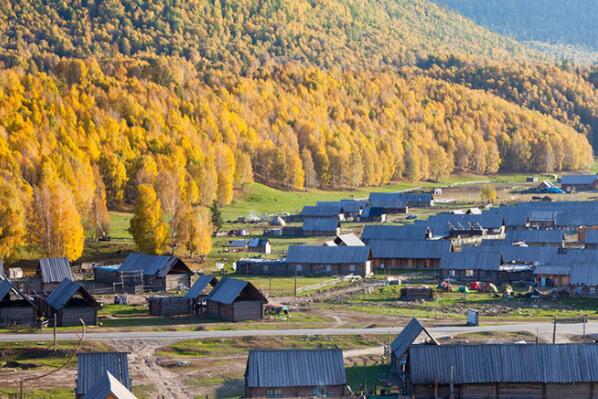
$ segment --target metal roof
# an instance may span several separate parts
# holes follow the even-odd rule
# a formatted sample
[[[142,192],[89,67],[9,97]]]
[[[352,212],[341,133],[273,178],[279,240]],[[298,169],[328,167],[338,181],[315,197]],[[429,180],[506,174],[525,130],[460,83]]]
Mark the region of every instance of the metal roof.
[[[504,263],[518,262],[529,263],[548,263],[558,252],[558,248],[554,247],[546,246],[545,247],[541,246],[524,247],[518,246],[506,246],[498,248]]]
[[[594,244],[598,244],[598,230],[585,230],[584,233],[584,238],[583,242],[587,244],[587,243]]]
[[[435,345],[440,345],[433,337],[429,332],[418,319],[414,317],[410,321],[403,329],[401,332],[390,345],[392,351],[395,356],[399,357],[405,353],[421,333],[425,332],[427,335]]]
[[[189,299],[194,299],[201,295],[209,284],[213,287],[217,285],[218,281],[215,276],[209,275],[201,275],[199,279],[198,278],[188,291],[185,297]]]
[[[58,258],[47,258],[39,259],[38,263],[39,263],[38,269],[41,274],[43,284],[44,283],[59,283],[65,279],[74,280],[68,259],[64,257]]]
[[[400,241],[378,240],[371,240],[368,243],[372,251],[372,257],[379,259],[440,259],[450,253],[452,244],[447,240],[404,240]]]
[[[255,300],[260,300],[265,303],[267,303],[267,301],[261,292],[255,288],[252,284],[246,281],[227,277],[225,277],[217,283],[207,298],[208,301],[212,301],[228,305],[232,304],[244,291]]]
[[[385,209],[381,208],[366,206],[363,210],[360,216],[363,218],[366,218],[379,217],[385,214]]]
[[[347,234],[341,234],[336,237],[333,241],[336,245],[355,246],[365,246],[365,245],[361,239],[354,234],[353,233],[349,233]]]
[[[566,227],[593,226],[598,226],[598,211],[594,210],[578,210],[580,211],[563,212],[559,212],[556,217],[556,225]]]
[[[346,199],[338,201],[318,201],[316,205],[318,206],[342,208],[345,213],[356,213],[360,211],[364,207],[367,205],[367,201],[363,200]]]
[[[409,351],[409,365],[411,384],[431,384],[435,382],[442,384],[474,384],[497,383],[567,383],[598,382],[598,345],[592,344],[482,344],[478,345],[443,345],[439,346],[423,345],[412,345]]]
[[[305,206],[300,214],[304,217],[331,217],[341,215],[342,211],[343,211],[339,203],[339,206],[318,206],[320,205],[312,206]]]
[[[77,353],[77,368],[78,370],[76,384],[76,391],[77,395],[86,395],[108,371],[122,384],[128,389],[131,389],[131,382],[129,374],[128,357],[126,352],[91,352],[87,353]]]
[[[372,240],[421,240],[426,239],[426,233],[430,230],[426,224],[411,224],[409,225],[367,225],[365,226],[361,235],[361,239],[365,241]]]
[[[303,231],[317,231],[330,232],[335,234],[338,227],[340,227],[340,221],[338,217],[328,217],[324,218],[308,218],[304,220],[303,225]]]
[[[78,292],[92,307],[99,307],[98,303],[83,286],[81,283],[76,283],[68,279],[64,279],[48,296],[45,300],[47,304],[51,306],[55,310],[61,310],[73,297]]]
[[[594,286],[598,285],[598,266],[595,264],[578,264],[573,267],[571,267],[570,284],[575,285],[579,285]]]
[[[556,244],[560,243],[564,240],[565,236],[565,232],[562,230],[517,230],[513,231],[507,231],[506,236],[506,240],[517,242],[522,241],[528,243],[543,243]]]
[[[191,270],[178,258],[174,256],[163,256],[144,254],[130,253],[120,267],[118,272],[128,272],[143,271],[143,275],[152,276],[157,275],[160,277],[166,276],[173,267],[179,262],[183,265],[186,270],[191,274]]]
[[[270,241],[266,238],[252,238],[247,242],[247,246],[250,248],[256,248],[265,247],[269,242]]]
[[[284,387],[302,387],[347,385],[342,351],[338,349],[297,349],[255,350],[249,352],[245,374],[247,386],[253,388]]]
[[[323,246],[289,246],[288,250],[287,259],[287,263],[314,264],[353,264],[366,263],[370,258],[370,251],[369,247],[362,246],[358,247],[340,246],[333,247]]]
[[[554,211],[550,210],[533,210],[529,212],[528,219],[531,222],[546,222],[550,223],[555,222],[558,213]]]
[[[0,279],[0,302],[2,301],[14,290],[12,285],[9,281],[4,279]]]
[[[109,398],[116,399],[136,399],[136,396],[131,393],[121,382],[108,371],[106,371],[103,377],[100,378],[97,382],[88,392],[85,396],[85,399],[105,399]]]
[[[498,271],[502,263],[500,252],[496,251],[476,250],[468,250],[461,252],[454,252],[445,254],[442,258],[440,264],[440,269],[451,270],[493,270]]]
[[[597,179],[597,175],[566,175],[561,177],[560,184],[575,185],[591,185],[595,183]]]
[[[536,266],[533,271],[534,275],[570,275],[572,270],[572,266],[558,266],[544,265]]]

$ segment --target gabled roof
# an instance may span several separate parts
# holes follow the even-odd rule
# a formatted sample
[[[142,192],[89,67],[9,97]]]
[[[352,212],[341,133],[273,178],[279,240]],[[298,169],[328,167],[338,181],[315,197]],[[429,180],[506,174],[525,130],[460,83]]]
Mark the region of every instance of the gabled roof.
[[[341,246],[341,245],[348,246],[365,246],[365,245],[356,235],[352,233],[347,233],[349,234],[341,234],[336,237],[333,241],[335,244]]]
[[[579,285],[594,286],[598,285],[598,266],[595,264],[578,264],[571,268],[570,279],[570,284],[575,285]]]
[[[143,271],[143,275],[165,277],[176,264],[191,275],[191,271],[183,261],[174,256],[164,256],[130,253],[120,267],[118,272],[128,272]]]
[[[10,295],[11,293],[17,297],[28,302],[33,308],[37,309],[37,306],[33,300],[22,292],[16,287],[7,279],[0,277],[0,302],[4,300],[10,299]]]
[[[102,379],[107,371],[111,373],[125,388],[131,389],[131,382],[129,374],[128,357],[126,352],[90,352],[88,353],[78,353],[77,367],[78,371],[76,385],[76,391],[77,395],[85,395],[93,389],[97,382]]]
[[[249,352],[245,374],[247,386],[251,388],[331,386],[346,385],[346,379],[342,351],[338,349],[280,349],[276,350],[268,349],[254,349]]]
[[[528,243],[543,243],[556,244],[560,243],[564,240],[565,236],[565,232],[562,230],[517,230],[513,231],[507,231],[506,239],[510,241],[517,242],[522,241]]]
[[[218,282],[217,278],[211,275],[201,275],[199,279],[198,278],[188,291],[185,298],[191,299],[195,299],[202,294],[208,285],[215,287]]]
[[[320,205],[312,206],[305,206],[300,214],[304,217],[332,217],[340,215],[343,211],[343,210],[339,203],[339,206],[318,206]]]
[[[595,183],[597,179],[597,175],[566,175],[561,177],[561,184],[574,185],[591,185]]]
[[[374,208],[391,209],[403,209],[408,207],[407,200],[402,193],[370,193],[369,198],[369,203],[370,207]]]
[[[396,357],[399,357],[405,353],[421,333],[425,332],[434,345],[440,345],[418,319],[414,317],[410,321],[403,329],[399,335],[395,339],[391,344],[391,349],[393,353]]]
[[[445,254],[441,260],[440,264],[440,268],[446,270],[491,270],[498,271],[502,263],[501,255],[499,251],[476,250],[467,250],[460,252],[454,252]]]
[[[266,238],[252,238],[247,242],[247,246],[250,248],[256,248],[265,247],[269,242],[270,241]]]
[[[43,283],[59,283],[65,279],[74,280],[68,259],[64,257],[58,258],[47,258],[39,259],[38,264],[38,270],[41,275]]]
[[[361,215],[359,215],[363,218],[369,218],[380,217],[386,213],[385,209],[383,208],[374,207],[366,206],[363,210]]]
[[[89,391],[85,396],[85,399],[105,399],[109,398],[122,399],[136,399],[136,396],[132,394],[130,390],[126,387],[115,377],[107,370],[105,373]]]
[[[228,305],[232,304],[236,299],[244,293],[253,300],[259,300],[267,304],[267,300],[260,291],[249,282],[232,278],[226,277],[221,280],[218,283],[211,292],[207,298],[207,300]]]
[[[503,262],[508,263],[516,262],[525,263],[548,263],[558,252],[558,248],[554,247],[537,247],[506,246],[500,248],[500,253],[502,256]]]
[[[557,216],[557,212],[550,210],[533,210],[529,213],[528,220],[531,222],[546,222],[550,223],[555,222]]]
[[[55,310],[60,310],[64,308],[68,302],[72,299],[75,294],[79,293],[89,304],[91,306],[99,308],[99,304],[91,294],[85,289],[81,283],[76,283],[68,279],[64,279],[48,296],[45,301],[49,305]]]
[[[372,251],[373,258],[378,259],[440,259],[450,253],[452,245],[450,241],[446,240],[404,240],[400,241],[380,240],[370,240],[368,243]]]
[[[287,259],[287,263],[316,264],[358,264],[367,262],[371,257],[369,247],[361,246],[357,247],[339,246],[334,247],[324,246],[289,246],[288,250]]]
[[[439,384],[476,384],[499,383],[577,383],[598,381],[598,345],[594,344],[478,344],[474,345],[413,345],[409,350],[409,367],[411,384],[431,384],[435,382]]]
[[[327,217],[323,218],[309,218],[304,220],[303,225],[303,231],[319,231],[335,233],[336,229],[340,227],[340,221],[338,217]]]
[[[556,217],[556,225],[560,227],[568,227],[591,226],[598,226],[598,211],[594,210],[585,210],[587,211],[579,210],[581,211],[562,212],[558,213]]]
[[[316,205],[318,206],[331,207],[336,207],[341,208],[346,213],[356,213],[367,205],[367,201],[363,200],[347,199],[337,201],[318,201]]]
[[[395,225],[366,225],[360,238],[365,241],[372,240],[422,240],[426,239],[426,235],[430,230],[426,224],[412,224],[403,226]]]

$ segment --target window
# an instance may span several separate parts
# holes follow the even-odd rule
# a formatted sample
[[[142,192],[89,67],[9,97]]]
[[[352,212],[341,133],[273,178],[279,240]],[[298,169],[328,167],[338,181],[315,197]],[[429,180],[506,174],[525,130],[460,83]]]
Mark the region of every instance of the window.
[[[456,273],[456,272],[455,270],[451,270],[450,272],[450,276],[453,277],[455,277]]]
[[[352,272],[352,273],[356,271],[356,266],[354,264],[350,264],[352,265],[349,265],[349,271]]]
[[[314,397],[323,398],[327,398],[328,396],[328,388],[326,387],[317,387],[315,388],[314,389],[313,395]]]
[[[278,398],[282,397],[282,394],[281,389],[266,389],[266,397],[269,398]]]
[[[475,272],[471,269],[467,269],[466,272],[466,276],[469,277],[473,277],[474,273]]]
[[[263,265],[263,271],[264,273],[268,273],[269,269],[269,265]]]

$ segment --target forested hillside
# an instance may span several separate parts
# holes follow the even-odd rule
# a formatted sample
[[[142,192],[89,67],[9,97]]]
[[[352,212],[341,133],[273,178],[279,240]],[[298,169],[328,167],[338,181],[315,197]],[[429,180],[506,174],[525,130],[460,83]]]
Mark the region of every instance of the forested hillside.
[[[590,70],[550,66],[556,63],[514,41],[495,34],[424,0],[228,1],[30,1],[0,1],[0,106],[0,259],[17,256],[19,250],[33,246],[40,255],[80,257],[84,236],[101,237],[109,232],[107,209],[134,206],[132,232],[141,251],[158,252],[186,249],[192,255],[209,253],[212,229],[208,207],[230,204],[235,194],[254,180],[288,189],[372,187],[398,180],[434,180],[452,173],[494,174],[498,172],[579,170],[590,166],[593,151],[587,139],[596,133],[597,95]]]
[[[595,0],[451,0],[432,0],[438,3],[456,11],[483,26],[488,27],[494,31],[526,41],[535,41],[582,46],[598,52],[598,6]]]

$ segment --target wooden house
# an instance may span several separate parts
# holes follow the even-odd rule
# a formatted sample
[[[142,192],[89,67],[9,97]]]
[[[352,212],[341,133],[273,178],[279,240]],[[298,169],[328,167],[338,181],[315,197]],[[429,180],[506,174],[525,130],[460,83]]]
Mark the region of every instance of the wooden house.
[[[245,374],[245,398],[251,398],[339,398],[349,397],[342,352],[340,349],[254,349],[249,352]]]
[[[59,258],[47,258],[39,259],[36,271],[36,274],[38,278],[38,283],[35,287],[35,291],[49,292],[56,288],[65,278],[74,282],[74,279],[69,261],[64,256]]]
[[[568,287],[570,284],[570,278],[572,267],[567,266],[540,265],[542,266],[536,266],[533,272],[535,280],[538,286],[546,288],[561,287]]]
[[[333,246],[365,246],[364,242],[358,237],[352,233],[346,234],[341,234],[336,237],[331,242],[327,242],[326,245]]]
[[[304,206],[300,215],[304,221],[307,219],[337,218],[341,221],[345,221],[345,216],[344,211],[340,203],[338,204],[322,206],[321,205],[309,206]]]
[[[400,241],[405,240],[409,241],[430,239],[434,237],[431,230],[427,225],[419,224],[412,224],[410,225],[366,225],[363,230],[361,236],[361,240],[366,243],[373,241]]]
[[[76,283],[65,278],[46,298],[41,301],[42,314],[53,324],[55,314],[57,326],[76,326],[80,325],[80,320],[84,321],[86,325],[97,325],[97,312],[100,307],[100,305],[90,293],[80,283]]]
[[[439,269],[441,259],[452,251],[452,245],[450,241],[446,240],[417,240],[401,240],[397,241],[389,240],[370,240],[368,243],[371,249],[374,269],[389,269],[393,268],[408,269]]]
[[[105,373],[88,392],[84,399],[136,399],[136,397],[130,390],[108,371],[105,372]]]
[[[76,387],[75,391],[77,399],[95,399],[102,396],[87,396],[90,395],[98,395],[99,388],[97,388],[97,384],[105,378],[107,372],[125,388],[131,390],[131,380],[129,374],[128,353],[124,352],[96,352],[82,353],[77,353],[77,370]],[[127,396],[122,399],[130,399]],[[113,399],[110,395],[106,397]]]
[[[515,243],[523,243],[528,246],[550,246],[559,247],[563,245],[565,238],[565,232],[562,230],[551,229],[549,230],[525,230],[507,231],[505,240]]]
[[[518,281],[532,281],[534,265],[521,262],[509,263],[504,262],[500,251],[493,251],[474,249],[461,252],[456,252],[450,253],[443,257],[440,266],[442,279],[447,279],[456,280],[463,283],[467,283],[476,281],[489,282],[496,284],[510,283]]]
[[[358,218],[359,222],[366,223],[385,223],[387,220],[387,214],[383,208],[377,208],[369,206],[366,206],[363,210]]]
[[[402,377],[406,382],[405,390],[409,397],[428,399],[439,398],[487,398],[491,399],[508,398],[544,399],[548,398],[561,399],[594,398],[598,383],[598,345],[592,344],[455,344],[451,345],[410,345]]]
[[[286,259],[268,259],[266,258],[256,257],[254,258],[244,258],[236,261],[236,273],[240,274],[255,275],[289,275],[294,274],[294,271],[289,270]]]
[[[185,315],[190,315],[192,311],[192,300],[189,299],[183,296],[152,296],[147,299],[149,311],[149,314],[153,316],[165,317],[169,317]]]
[[[269,239],[265,238],[253,238],[248,240],[247,247],[247,251],[254,253],[271,254],[271,244]]]
[[[372,209],[376,209],[385,214],[406,214],[409,210],[409,206],[402,193],[370,193],[368,203],[368,207]]]
[[[580,191],[590,191],[595,190],[598,186],[598,175],[564,175],[560,181],[561,187],[565,192],[572,193]]]
[[[372,275],[372,256],[369,247],[363,246],[337,246],[333,247],[327,246],[289,246],[286,261],[290,272],[302,275],[348,275],[350,274],[359,275],[364,277]]]
[[[329,236],[336,236],[340,234],[340,227],[341,229],[340,220],[338,217],[328,217],[326,218],[309,218],[304,220],[302,228],[302,235],[306,237]],[[289,229],[286,226],[285,229]]]
[[[228,321],[261,320],[263,317],[264,305],[269,303],[262,293],[249,282],[232,278],[225,277],[216,285],[207,298],[207,312],[210,317],[222,319]]]
[[[32,299],[24,294],[8,280],[0,278],[0,327],[16,326],[34,326],[38,324],[38,307]]]
[[[192,305],[192,313],[198,315],[204,313],[207,309],[207,298],[212,290],[216,286],[218,282],[217,278],[211,275],[201,275],[195,282],[189,290],[185,296],[185,297],[191,301]]]
[[[119,277],[126,286],[142,287],[143,291],[160,291],[187,290],[190,286],[190,280],[193,273],[185,263],[177,257],[173,256],[162,256],[132,253],[128,255],[122,264],[119,269]]]
[[[571,293],[576,296],[593,297],[598,297],[598,269],[595,263],[584,263],[582,264],[578,264],[571,266],[571,271],[569,279],[569,283],[571,288]]]
[[[412,318],[409,323],[405,326],[401,332],[393,341],[390,346],[391,352],[390,366],[393,373],[404,373],[404,366],[407,353],[412,344],[424,344],[439,345],[438,341],[433,337],[430,333],[417,318]]]
[[[529,212],[528,221],[528,227],[536,229],[555,229],[557,226],[557,217],[558,213],[552,210],[533,210]]]

